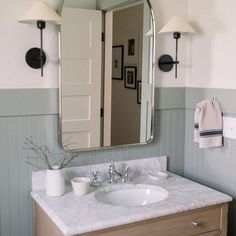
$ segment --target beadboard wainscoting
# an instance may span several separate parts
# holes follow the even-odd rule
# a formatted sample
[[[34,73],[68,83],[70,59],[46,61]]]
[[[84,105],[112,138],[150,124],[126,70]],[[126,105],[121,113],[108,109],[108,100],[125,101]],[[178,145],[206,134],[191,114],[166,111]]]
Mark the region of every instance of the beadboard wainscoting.
[[[218,89],[188,88],[162,88],[156,90],[155,131],[155,136],[154,140],[151,144],[132,147],[116,148],[104,151],[96,151],[80,153],[78,158],[71,164],[76,165],[83,165],[103,163],[108,162],[112,159],[119,161],[166,155],[168,156],[168,169],[176,173],[229,194],[236,199],[236,190],[235,186],[236,180],[236,140],[228,139],[224,139],[224,148],[205,149],[201,151],[193,141],[193,123],[195,104],[204,99],[211,99],[214,95],[218,98],[224,114],[230,116],[236,116],[236,108],[234,102],[236,99],[236,90]],[[58,116],[57,89],[18,89],[14,90],[0,90],[0,159],[1,163],[0,168],[0,236],[33,236],[31,199],[29,194],[31,187],[31,171],[34,169],[26,163],[27,151],[23,149],[24,142],[26,137],[32,136],[38,144],[47,144],[52,151],[56,153],[60,151],[57,140],[58,132]],[[229,229],[229,236],[236,236],[236,205],[234,201],[230,206]]]
[[[236,200],[236,140],[224,138],[224,146],[219,148],[203,149],[199,149],[197,144],[193,142],[194,132],[194,111],[197,103],[202,100],[207,99],[212,99],[215,95],[221,106],[224,116],[236,117],[236,108],[235,104],[236,98],[236,90],[225,89],[187,88],[186,91],[186,114],[185,137],[185,152],[184,175],[188,178],[216,189],[230,195]],[[229,218],[229,236],[236,236],[236,205],[235,200],[231,204],[229,210],[230,213]]]
[[[0,236],[33,236],[32,204],[30,196],[31,182],[31,172],[35,169],[26,163],[29,153],[23,149],[25,138],[31,136],[40,145],[47,144],[54,154],[60,151],[58,144],[58,116],[57,89],[18,89],[14,90],[0,90],[0,158],[1,163],[0,170]],[[73,165],[84,165],[102,163],[108,162],[112,159],[118,161],[143,158],[147,157],[167,155],[168,159],[169,170],[181,175],[183,175],[184,169],[184,153],[185,119],[184,100],[185,88],[171,89],[160,89],[156,99],[158,106],[162,109],[156,109],[155,114],[155,137],[153,142],[147,145],[121,148],[116,148],[104,151],[97,151],[80,153],[78,158],[73,163]],[[160,97],[165,95],[166,99]]]

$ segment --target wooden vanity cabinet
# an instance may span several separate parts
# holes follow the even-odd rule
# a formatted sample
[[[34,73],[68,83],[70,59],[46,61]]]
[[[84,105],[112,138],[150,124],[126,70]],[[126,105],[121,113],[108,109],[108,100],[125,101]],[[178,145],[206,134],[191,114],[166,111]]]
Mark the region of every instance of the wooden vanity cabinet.
[[[120,226],[104,230],[78,235],[76,236],[198,236],[196,235],[205,236],[227,236],[227,220],[228,204],[222,204],[204,208],[198,209],[167,216],[130,224]],[[61,236],[63,235],[57,227],[39,206],[34,202],[35,218],[35,224],[36,236]]]

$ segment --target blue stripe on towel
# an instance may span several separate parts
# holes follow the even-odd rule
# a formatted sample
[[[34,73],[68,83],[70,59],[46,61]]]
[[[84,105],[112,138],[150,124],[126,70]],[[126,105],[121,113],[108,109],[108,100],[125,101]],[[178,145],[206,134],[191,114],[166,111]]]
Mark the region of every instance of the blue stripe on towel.
[[[200,137],[211,137],[218,136],[222,136],[223,132],[222,130],[207,130],[205,131],[201,131],[200,133]]]

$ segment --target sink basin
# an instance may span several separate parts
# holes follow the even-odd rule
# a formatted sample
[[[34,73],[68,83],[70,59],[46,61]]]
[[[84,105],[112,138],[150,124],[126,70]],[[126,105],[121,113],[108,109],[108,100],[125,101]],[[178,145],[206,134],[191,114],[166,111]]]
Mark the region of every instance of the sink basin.
[[[168,196],[168,192],[163,188],[151,185],[143,185],[140,184],[136,185],[115,185],[107,187],[103,189],[99,190],[95,193],[95,199],[103,203],[112,205],[127,206],[144,206],[159,202],[167,198]]]

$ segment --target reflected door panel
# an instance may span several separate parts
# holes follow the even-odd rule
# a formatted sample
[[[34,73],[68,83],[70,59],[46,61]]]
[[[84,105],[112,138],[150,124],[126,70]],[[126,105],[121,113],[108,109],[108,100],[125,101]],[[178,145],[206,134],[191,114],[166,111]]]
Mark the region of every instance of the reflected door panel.
[[[62,17],[63,21],[61,26],[62,36],[61,40],[62,54],[61,60],[62,64],[62,112],[61,116],[62,126],[62,142],[69,141],[71,149],[90,148],[100,146],[100,118],[101,96],[101,24],[102,16],[100,11],[86,10],[64,7],[62,13]]]

